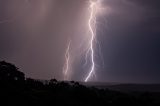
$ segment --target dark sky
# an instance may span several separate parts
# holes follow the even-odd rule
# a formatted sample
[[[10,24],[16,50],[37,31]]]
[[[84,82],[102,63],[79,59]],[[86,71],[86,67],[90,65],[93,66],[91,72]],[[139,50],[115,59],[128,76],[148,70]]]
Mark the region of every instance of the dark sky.
[[[29,77],[40,79],[49,79],[54,77],[60,80],[63,79],[62,69],[64,64],[64,55],[69,39],[72,39],[72,54],[74,61],[78,61],[78,57],[82,54],[76,54],[82,50],[85,45],[80,46],[85,39],[87,29],[86,25],[88,17],[88,4],[87,0],[23,0],[0,0],[0,60],[5,60],[14,64]],[[103,55],[104,65],[99,67],[96,71],[97,77],[97,81],[110,82],[124,82],[147,83],[160,83],[160,12],[160,0],[103,0],[103,6],[107,8],[104,14],[98,17],[97,32],[97,38],[101,45],[101,50]],[[74,80],[82,80],[86,73],[85,69],[82,70],[81,65],[77,64],[80,62],[75,62],[76,68],[73,68],[71,79]]]

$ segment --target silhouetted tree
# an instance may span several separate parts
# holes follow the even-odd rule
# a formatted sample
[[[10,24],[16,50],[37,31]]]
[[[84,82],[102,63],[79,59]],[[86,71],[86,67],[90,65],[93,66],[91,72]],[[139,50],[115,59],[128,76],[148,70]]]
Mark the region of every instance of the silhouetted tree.
[[[24,81],[25,80],[25,76],[23,72],[20,72],[16,66],[10,63],[4,62],[6,61],[1,61],[0,64],[0,80],[16,81]]]
[[[57,84],[59,82],[55,79],[51,79],[49,82],[50,85]]]

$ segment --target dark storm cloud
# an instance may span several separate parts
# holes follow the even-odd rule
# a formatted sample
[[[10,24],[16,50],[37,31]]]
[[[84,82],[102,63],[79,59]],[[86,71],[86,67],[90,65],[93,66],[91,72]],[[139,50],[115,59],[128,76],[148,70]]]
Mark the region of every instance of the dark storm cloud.
[[[27,4],[21,0],[0,0],[0,21],[8,19],[14,19],[10,21],[0,24],[0,59],[8,61],[14,63],[29,77],[39,78],[44,79],[49,79],[55,77],[58,79],[62,79],[62,68],[64,61],[64,54],[67,43],[69,38],[74,39],[74,46],[81,41],[84,29],[83,25],[85,24],[84,20],[86,8],[87,5],[85,0],[28,0],[30,4]],[[160,0],[104,0],[103,5],[110,8],[107,15],[99,17],[98,21],[103,24],[98,24],[98,31],[97,35],[102,47],[102,52],[104,56],[105,66],[104,68],[97,70],[97,76],[99,81],[133,82],[160,82],[160,77],[159,79],[160,71],[160,9]],[[73,80],[80,80],[84,75],[83,71],[79,71],[78,73],[74,73]]]
[[[113,5],[113,12],[108,19],[109,26],[104,35],[102,36],[106,35],[104,42],[103,49],[105,49],[105,54],[104,52],[106,63],[106,67],[105,72],[102,73],[106,75],[106,76],[101,77],[112,81],[135,82],[160,82],[159,76],[160,74],[160,66],[159,68],[160,60],[160,30],[159,32],[160,26],[160,9],[158,5],[160,5],[160,4],[159,0],[155,0],[154,2],[150,0],[123,0],[116,5],[117,1],[113,0],[111,4]],[[108,45],[110,46],[105,46]]]

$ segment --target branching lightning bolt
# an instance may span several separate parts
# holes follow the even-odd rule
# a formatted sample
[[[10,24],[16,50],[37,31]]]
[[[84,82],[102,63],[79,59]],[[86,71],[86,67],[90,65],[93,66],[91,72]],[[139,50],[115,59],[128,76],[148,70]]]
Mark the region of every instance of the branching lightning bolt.
[[[68,80],[68,74],[70,63],[70,47],[71,41],[69,41],[69,43],[65,53],[65,64],[63,68],[64,78],[64,80]]]
[[[95,55],[94,51],[95,53],[94,49],[94,45],[96,34],[96,17],[97,11],[99,0],[94,0],[96,1],[90,0],[90,8],[89,6],[90,12],[90,16],[88,21],[88,25],[91,36],[90,42],[89,51],[87,51],[87,56],[89,52],[90,53],[91,61],[91,68],[89,72],[89,73],[85,79],[85,82],[87,82],[91,76],[95,74]]]

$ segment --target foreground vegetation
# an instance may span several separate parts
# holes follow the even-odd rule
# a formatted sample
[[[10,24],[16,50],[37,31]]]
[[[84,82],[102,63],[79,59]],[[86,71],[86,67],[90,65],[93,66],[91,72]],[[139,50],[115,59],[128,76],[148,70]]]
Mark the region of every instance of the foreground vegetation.
[[[66,82],[58,81],[55,79],[51,79],[50,81],[44,82],[28,78],[25,78],[25,74],[21,72],[12,64],[3,61],[1,62],[0,63],[0,104],[4,104],[4,106],[9,105],[20,105],[25,106],[36,105],[36,106],[40,105],[47,106],[47,105],[52,106],[58,105],[59,106],[63,105],[70,106],[68,105],[79,106],[105,106],[110,105],[108,106],[123,105],[130,105],[128,106],[142,105],[151,106],[156,105],[160,105],[160,93],[138,92],[132,92],[126,93],[117,91],[113,91],[108,89],[99,89],[92,87],[88,87],[81,85],[77,82],[72,81],[70,82]]]

